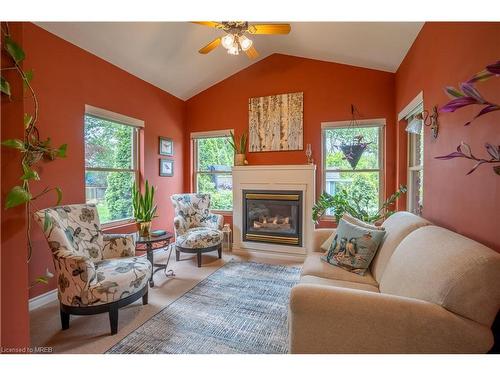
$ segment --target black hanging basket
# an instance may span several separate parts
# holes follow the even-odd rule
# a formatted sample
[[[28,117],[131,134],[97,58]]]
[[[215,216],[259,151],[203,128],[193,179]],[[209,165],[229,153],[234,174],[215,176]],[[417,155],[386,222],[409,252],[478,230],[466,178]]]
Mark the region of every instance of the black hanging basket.
[[[353,169],[355,169],[363,153],[369,144],[370,143],[363,143],[355,144],[347,145],[347,144],[339,146],[344,155],[346,160],[348,161],[352,168]]]

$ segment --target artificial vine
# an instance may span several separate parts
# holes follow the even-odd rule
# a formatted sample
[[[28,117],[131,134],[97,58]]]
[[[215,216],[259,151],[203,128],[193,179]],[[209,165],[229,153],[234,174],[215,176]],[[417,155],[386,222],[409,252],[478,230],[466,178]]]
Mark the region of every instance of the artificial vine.
[[[32,217],[32,202],[38,198],[52,191],[56,192],[58,206],[62,198],[62,190],[57,187],[50,188],[46,187],[39,193],[33,196],[30,186],[30,182],[41,180],[36,168],[37,164],[44,160],[50,161],[66,156],[67,145],[63,144],[57,148],[52,147],[50,137],[42,141],[37,125],[39,114],[39,103],[35,92],[31,84],[33,77],[33,70],[24,71],[21,65],[26,56],[24,51],[11,37],[8,23],[3,23],[1,31],[3,49],[11,62],[10,66],[1,67],[0,86],[2,95],[12,101],[11,85],[3,75],[3,71],[15,71],[21,79],[24,87],[23,96],[27,91],[33,103],[33,112],[24,114],[24,139],[8,139],[1,142],[3,146],[18,150],[22,155],[21,164],[22,174],[20,178],[21,183],[11,188],[6,197],[5,208],[8,209],[25,204],[27,224],[26,234],[28,242],[28,263],[32,255],[32,246],[30,237]],[[37,282],[44,282],[42,278],[37,278]]]

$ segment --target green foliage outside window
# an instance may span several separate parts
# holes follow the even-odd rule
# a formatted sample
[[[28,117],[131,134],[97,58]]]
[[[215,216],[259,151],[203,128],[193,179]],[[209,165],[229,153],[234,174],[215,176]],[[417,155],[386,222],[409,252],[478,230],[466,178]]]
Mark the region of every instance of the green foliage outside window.
[[[380,182],[379,161],[379,127],[359,127],[357,128],[337,128],[325,130],[325,165],[326,171],[325,191],[330,194],[334,194],[343,191],[347,194],[352,204],[356,204],[363,208],[369,214],[374,214],[378,211],[380,206],[379,191]],[[348,144],[358,135],[363,136],[363,142],[368,142],[370,143],[362,155],[354,171],[352,169],[339,147],[342,144]],[[333,214],[333,210],[329,209],[326,213]]]
[[[131,170],[133,166],[132,157],[133,128],[128,126],[90,116],[85,116],[85,149],[86,167],[94,168],[117,169]],[[132,217],[132,197],[131,187],[135,177],[135,173],[126,171],[91,171],[87,170],[86,179],[87,200],[96,203],[101,223]]]
[[[218,210],[232,210],[232,186],[231,169],[234,159],[234,151],[230,145],[228,137],[218,137],[216,138],[204,138],[196,140],[197,154],[197,192],[204,193],[209,193],[211,196],[211,208]]]

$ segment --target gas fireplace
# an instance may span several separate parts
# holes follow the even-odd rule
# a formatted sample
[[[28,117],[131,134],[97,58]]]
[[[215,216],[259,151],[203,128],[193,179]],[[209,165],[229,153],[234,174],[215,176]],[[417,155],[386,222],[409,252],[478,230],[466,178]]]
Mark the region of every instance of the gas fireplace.
[[[243,241],[249,241],[262,242],[295,246],[302,246],[302,191],[291,191],[243,190]]]

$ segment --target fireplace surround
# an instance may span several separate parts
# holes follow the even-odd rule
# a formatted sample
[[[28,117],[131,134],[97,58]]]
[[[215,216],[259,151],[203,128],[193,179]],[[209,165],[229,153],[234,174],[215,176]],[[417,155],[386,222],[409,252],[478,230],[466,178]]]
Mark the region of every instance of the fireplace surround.
[[[290,245],[293,246],[302,246],[302,191],[266,190],[243,190],[243,211],[242,215],[243,221],[243,240],[250,241]]]
[[[302,260],[312,246],[312,237],[314,225],[310,215],[315,198],[316,165],[304,164],[302,165],[263,165],[237,166],[233,167],[233,251],[237,253],[253,255],[263,254],[270,257],[291,257]],[[260,196],[251,196],[247,203],[251,203],[255,206],[263,202],[267,203],[260,210],[260,215],[249,220],[245,216],[244,198],[246,193],[253,194],[260,194]],[[275,205],[275,193],[280,194],[280,198],[294,202],[289,202],[287,207],[281,204]],[[294,207],[300,217],[295,222],[292,218],[295,213],[290,206]],[[292,199],[288,199],[287,195],[297,195]],[[267,213],[265,209],[271,209]],[[285,221],[288,215],[288,223]],[[267,196],[262,194],[272,194]]]

